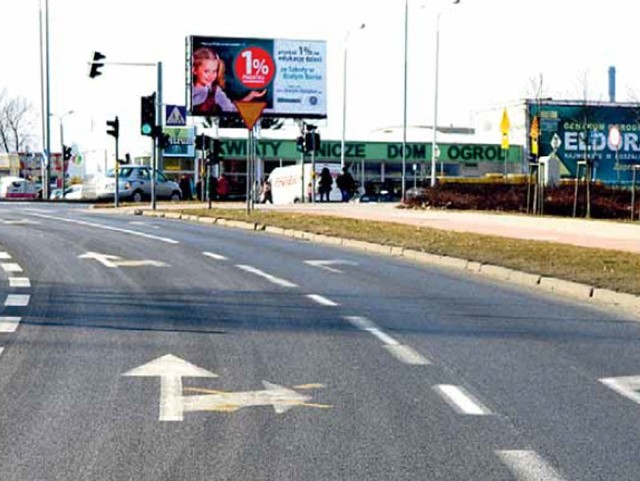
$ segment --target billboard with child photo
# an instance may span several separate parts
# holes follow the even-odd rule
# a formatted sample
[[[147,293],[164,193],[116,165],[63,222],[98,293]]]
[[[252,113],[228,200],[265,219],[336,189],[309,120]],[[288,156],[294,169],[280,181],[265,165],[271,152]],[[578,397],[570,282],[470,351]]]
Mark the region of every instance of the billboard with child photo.
[[[187,85],[190,114],[194,116],[231,117],[237,115],[236,102],[265,102],[266,106],[262,116],[301,118],[327,118],[326,79],[326,42],[320,41],[191,36],[187,43]]]

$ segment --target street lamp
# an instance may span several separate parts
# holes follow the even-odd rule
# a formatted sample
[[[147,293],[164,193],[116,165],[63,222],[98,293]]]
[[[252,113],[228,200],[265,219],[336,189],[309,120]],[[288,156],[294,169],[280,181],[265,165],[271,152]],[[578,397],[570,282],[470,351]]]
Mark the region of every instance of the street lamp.
[[[341,168],[345,168],[345,147],[346,125],[347,97],[347,70],[348,42],[351,31],[347,30],[344,41],[344,54],[343,77],[343,95],[342,118],[341,154]],[[360,30],[366,28],[364,23],[357,28]]]
[[[440,25],[440,17],[442,12],[438,10],[436,18],[435,39],[435,71],[434,94],[433,132],[431,158],[431,169],[430,186],[433,187],[436,185],[436,165],[439,155],[439,149],[437,144],[438,106],[439,78],[439,47]],[[453,4],[459,4],[461,0],[453,0]]]
[[[406,181],[406,148],[407,126],[407,105],[408,57],[407,59],[408,51],[408,0],[405,0],[404,31],[404,85],[403,92],[404,90],[403,110],[403,130],[402,153],[402,169],[401,192],[401,196],[403,203],[405,199]]]
[[[51,116],[56,117],[59,121],[60,138],[61,152],[61,176],[62,180],[61,189],[61,199],[65,199],[65,175],[64,154],[65,150],[64,137],[64,128],[63,119],[67,116],[73,114],[74,110],[70,110],[61,115],[57,115],[53,113],[50,113]]]

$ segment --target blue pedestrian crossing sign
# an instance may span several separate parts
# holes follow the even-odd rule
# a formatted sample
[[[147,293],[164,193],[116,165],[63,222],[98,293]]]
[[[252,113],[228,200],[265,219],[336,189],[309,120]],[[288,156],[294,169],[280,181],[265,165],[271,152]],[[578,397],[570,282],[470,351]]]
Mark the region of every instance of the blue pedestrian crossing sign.
[[[165,126],[186,126],[187,111],[185,106],[173,105],[165,105]]]

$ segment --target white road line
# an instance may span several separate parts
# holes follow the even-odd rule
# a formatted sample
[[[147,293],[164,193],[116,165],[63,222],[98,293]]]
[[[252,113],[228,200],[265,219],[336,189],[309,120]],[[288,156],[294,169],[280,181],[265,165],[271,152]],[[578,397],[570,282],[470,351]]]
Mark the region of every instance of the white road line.
[[[23,288],[27,288],[31,287],[30,281],[29,278],[14,277],[10,277],[9,280],[10,287]]]
[[[374,327],[364,329],[365,331],[370,333],[376,337],[384,343],[382,344],[396,346],[400,344],[399,342],[379,329]]]
[[[293,288],[298,287],[297,284],[291,282],[287,280],[276,277],[265,272],[252,266],[246,265],[236,265],[236,267],[247,272],[249,272],[261,277],[277,285],[284,287],[288,287]]]
[[[599,381],[620,394],[637,403],[640,404],[640,393],[637,391],[640,390],[640,376],[622,376],[624,377],[602,378]]]
[[[0,347],[0,354],[1,356],[4,350],[4,347]]]
[[[6,299],[4,305],[7,306],[12,306],[23,307],[28,305],[30,300],[30,295],[9,294]]]
[[[399,342],[379,329],[373,322],[366,318],[358,316],[346,316],[342,318],[360,330],[368,332],[376,337],[383,342],[383,347],[398,360],[406,364],[413,365],[428,365],[432,362],[408,346],[400,344]]]
[[[563,481],[563,479],[557,471],[549,465],[536,453],[532,451],[520,450],[500,450],[494,452],[516,477],[520,481]]]
[[[432,362],[408,346],[402,345],[386,345],[382,346],[391,353],[397,359],[402,362],[409,365],[428,365]]]
[[[13,317],[5,316],[0,318],[0,333],[10,333],[15,332],[21,321],[21,317]]]
[[[306,297],[312,300],[321,305],[325,306],[334,307],[338,306],[340,305],[331,300],[323,296],[314,294],[308,294]]]
[[[0,264],[3,270],[8,273],[17,272],[22,272],[22,268],[17,264],[15,263],[3,263],[1,264]]]
[[[11,259],[11,255],[9,253],[5,252],[0,252],[0,259]]]
[[[115,227],[103,224],[66,218],[34,213],[30,215],[51,220],[55,220],[72,223],[80,225],[118,232],[141,237],[153,240],[157,240],[163,242],[171,244],[179,244],[179,241],[172,239],[153,235],[138,231]]]
[[[374,323],[366,318],[357,316],[345,316],[343,319],[350,323],[355,327],[361,330],[363,330],[376,327]]]
[[[433,387],[449,404],[462,414],[471,415],[486,415],[491,414],[490,410],[485,407],[478,401],[473,398],[467,391],[460,387],[452,385],[437,385]]]
[[[203,255],[211,258],[217,260],[224,261],[228,260],[228,258],[222,255],[210,252],[203,252]]]

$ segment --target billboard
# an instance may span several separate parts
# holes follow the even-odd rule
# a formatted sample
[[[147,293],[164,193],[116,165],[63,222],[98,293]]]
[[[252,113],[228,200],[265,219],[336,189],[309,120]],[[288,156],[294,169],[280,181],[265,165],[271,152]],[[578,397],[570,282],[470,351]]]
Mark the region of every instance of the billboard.
[[[187,93],[189,113],[194,116],[231,117],[237,116],[236,102],[265,102],[266,106],[262,116],[296,118],[327,118],[326,77],[326,41],[216,37],[190,36],[187,41]]]
[[[556,147],[555,154],[571,177],[575,177],[577,170],[577,162],[587,159],[594,162],[594,177],[607,183],[630,183],[633,165],[640,165],[640,104],[566,101],[546,101],[540,102],[528,101],[528,132],[531,128],[531,119],[539,117],[539,152],[541,156],[551,155]]]
[[[168,145],[163,150],[163,157],[188,157],[193,158],[195,155],[195,128],[191,127],[164,127],[162,132],[169,136]]]

